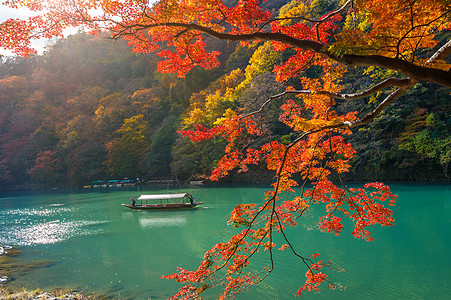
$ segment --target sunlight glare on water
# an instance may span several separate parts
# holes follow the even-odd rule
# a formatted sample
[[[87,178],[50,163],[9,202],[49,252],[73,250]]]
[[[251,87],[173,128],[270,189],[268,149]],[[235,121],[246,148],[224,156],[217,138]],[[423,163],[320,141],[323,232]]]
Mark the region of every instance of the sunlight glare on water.
[[[108,221],[97,221],[85,220],[75,221],[66,218],[73,213],[72,209],[65,207],[61,204],[51,204],[50,206],[55,208],[43,208],[45,207],[26,209],[5,209],[0,210],[0,224],[2,225],[0,229],[0,244],[11,244],[17,246],[29,246],[41,244],[53,244],[58,242],[62,242],[70,238],[77,236],[102,233],[100,229],[92,230],[92,225],[98,225],[106,223]]]

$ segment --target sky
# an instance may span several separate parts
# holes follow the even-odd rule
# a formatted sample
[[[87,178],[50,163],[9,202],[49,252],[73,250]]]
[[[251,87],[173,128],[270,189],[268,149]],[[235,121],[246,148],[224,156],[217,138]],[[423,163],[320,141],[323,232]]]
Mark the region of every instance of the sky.
[[[31,13],[28,9],[24,8],[18,9],[13,9],[3,5],[4,4],[0,4],[0,21],[2,21],[2,22],[9,18],[20,18],[27,17],[32,15]]]

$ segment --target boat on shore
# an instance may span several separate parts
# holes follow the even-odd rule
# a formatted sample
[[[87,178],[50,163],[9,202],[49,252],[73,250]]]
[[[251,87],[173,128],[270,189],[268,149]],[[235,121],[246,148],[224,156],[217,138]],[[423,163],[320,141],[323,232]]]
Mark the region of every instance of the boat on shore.
[[[161,194],[141,195],[135,202],[133,198],[131,200],[132,204],[120,204],[123,206],[133,209],[143,210],[144,209],[148,210],[169,209],[188,209],[196,207],[198,205],[203,204],[203,202],[195,202],[193,198],[190,194],[184,193],[179,193],[177,194]]]

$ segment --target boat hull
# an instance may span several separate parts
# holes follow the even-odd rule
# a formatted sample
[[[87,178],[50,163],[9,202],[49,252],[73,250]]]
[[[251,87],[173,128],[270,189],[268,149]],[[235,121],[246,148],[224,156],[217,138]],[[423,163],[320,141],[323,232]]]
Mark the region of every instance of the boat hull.
[[[143,210],[160,210],[181,209],[190,209],[195,207],[198,205],[203,204],[203,202],[196,202],[192,203],[177,203],[157,204],[137,204],[133,206],[134,205],[128,204],[121,204],[121,205],[132,209]]]

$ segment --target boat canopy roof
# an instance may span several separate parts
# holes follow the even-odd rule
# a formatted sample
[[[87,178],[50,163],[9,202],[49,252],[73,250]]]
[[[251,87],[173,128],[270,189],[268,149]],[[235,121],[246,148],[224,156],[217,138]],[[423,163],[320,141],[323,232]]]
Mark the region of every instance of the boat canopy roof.
[[[179,199],[188,196],[188,194],[186,193],[180,193],[176,194],[156,194],[146,195],[142,195],[137,199],[140,200],[157,200],[164,199],[162,200],[171,199]]]

